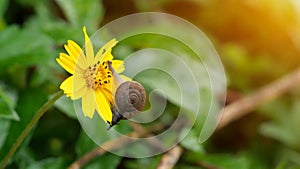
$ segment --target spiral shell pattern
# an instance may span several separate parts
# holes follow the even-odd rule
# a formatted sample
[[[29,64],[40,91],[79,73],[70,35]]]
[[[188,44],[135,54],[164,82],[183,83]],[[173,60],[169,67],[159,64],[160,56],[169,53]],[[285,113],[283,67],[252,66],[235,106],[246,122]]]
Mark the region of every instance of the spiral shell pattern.
[[[132,117],[144,109],[146,102],[146,93],[144,87],[139,83],[135,81],[128,81],[119,85],[119,86],[116,91],[115,98],[115,106],[117,107],[118,111],[124,118],[128,119]]]

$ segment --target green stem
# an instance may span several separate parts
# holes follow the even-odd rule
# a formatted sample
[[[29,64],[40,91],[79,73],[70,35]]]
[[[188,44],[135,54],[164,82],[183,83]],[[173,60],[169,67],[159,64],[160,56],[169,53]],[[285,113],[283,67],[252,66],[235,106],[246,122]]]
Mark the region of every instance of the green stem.
[[[57,100],[63,95],[63,91],[59,91],[50,99],[44,104],[34,116],[30,122],[28,123],[26,127],[23,131],[19,136],[14,144],[4,158],[0,166],[0,169],[4,169],[4,168],[7,164],[10,158],[13,156],[17,149],[24,140],[33,127],[39,120],[44,114],[54,103]]]

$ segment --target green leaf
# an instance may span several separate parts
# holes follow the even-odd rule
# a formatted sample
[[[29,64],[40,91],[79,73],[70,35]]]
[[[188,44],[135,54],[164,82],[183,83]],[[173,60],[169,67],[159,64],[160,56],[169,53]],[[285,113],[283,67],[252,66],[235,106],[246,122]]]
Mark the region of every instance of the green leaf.
[[[36,156],[37,155],[32,152],[30,147],[24,147],[15,155],[13,159],[14,161],[14,166],[18,166],[15,168],[26,169],[63,169],[67,167],[67,165],[65,160],[63,157],[55,158],[47,158],[37,161],[35,160]]]
[[[41,1],[42,0],[16,0],[17,2],[23,5],[28,5],[26,6],[30,5],[33,5]],[[43,0],[44,3],[46,0]]]
[[[21,149],[20,150],[13,158],[12,158],[15,163],[14,165],[18,166],[16,167],[21,169],[24,168],[28,168],[26,167],[35,161],[34,158],[34,156],[30,150],[29,147],[25,147]]]
[[[4,13],[6,10],[8,4],[8,0],[1,0],[0,3],[0,18],[2,18],[4,14]]]
[[[158,155],[156,156],[144,158],[138,158],[135,160],[128,160],[124,161],[124,165],[125,167],[123,168],[135,169],[139,168],[156,169],[158,165],[161,160],[161,155]]]
[[[0,117],[0,125],[1,123],[0,128],[0,150],[1,150],[5,140],[8,134],[9,129],[10,125],[10,120],[5,119],[1,119]]]
[[[279,169],[293,168],[297,166],[299,167],[300,165],[300,161],[298,160],[300,157],[300,152],[294,149],[283,147],[280,151],[278,159],[277,158],[276,163],[278,163],[276,169],[278,168]],[[289,166],[291,167],[288,167]]]
[[[0,33],[0,46],[2,53],[0,60],[0,70],[1,68],[0,76],[3,76],[3,80],[7,83],[12,86],[16,86],[23,89],[27,85],[31,85],[36,87],[41,84],[45,82],[49,82],[51,77],[53,78],[54,73],[49,73],[51,69],[55,62],[54,57],[59,53],[53,48],[54,42],[49,37],[35,28],[30,27],[26,26],[26,27],[22,29],[17,26],[10,26]],[[43,68],[47,74],[39,78],[35,77],[36,72],[42,73]],[[32,37],[36,37],[33,42]]]
[[[91,29],[96,30],[96,29],[100,23],[101,19],[103,16],[103,10],[102,5],[100,1],[88,0],[56,0],[56,1],[62,9],[68,20],[72,25],[77,27],[81,27],[84,25],[88,27],[88,29]]]
[[[0,95],[0,118],[2,118],[16,120],[17,120],[18,122],[19,118],[16,112],[9,106],[8,102],[4,99],[2,95]]]
[[[82,27],[69,27],[71,26],[67,23],[59,20],[50,20],[45,23],[44,19],[42,18],[36,18],[36,20],[32,20],[30,23],[32,27],[38,27],[44,33],[48,36],[58,44],[65,44],[69,39],[73,40],[79,44],[82,44],[79,42],[83,41],[83,36]],[[63,49],[64,48],[61,48],[61,52]],[[65,28],[67,27],[68,29]]]
[[[66,168],[65,160],[64,159],[60,157],[61,158],[49,158],[41,160],[42,161],[35,162],[31,164],[27,167],[25,168],[30,169],[61,169]]]
[[[300,100],[299,95],[299,91],[294,90],[293,93],[294,95],[283,97],[279,99],[273,101],[262,107],[262,109],[266,115],[268,115],[272,120],[263,123],[260,127],[260,132],[264,135],[270,137],[279,141],[286,145],[300,150],[300,143],[299,124],[299,120],[300,116],[299,109],[300,108],[299,103]]]
[[[153,89],[159,89],[165,93],[167,97],[167,99],[173,103],[190,111],[194,111],[199,102],[194,96],[199,97],[199,93],[194,91],[201,90],[198,88],[209,88],[208,77],[200,60],[192,59],[191,58],[196,56],[191,50],[179,42],[175,41],[171,38],[149,34],[144,35],[135,36],[120,42],[120,45],[124,43],[139,49],[141,45],[144,48],[150,48],[151,50],[138,51],[136,54],[131,57],[135,59],[125,61],[126,67],[125,74],[133,75],[134,70],[143,70],[142,72],[135,77],[136,80],[149,86]],[[163,50],[173,52],[179,56],[175,57],[172,53],[164,52]],[[201,98],[201,100],[209,102],[210,98]],[[163,49],[156,51],[151,49],[153,48]],[[128,56],[128,54],[123,54],[123,56]],[[194,78],[195,74],[198,76]],[[176,46],[176,49],[173,47]],[[153,69],[149,68],[153,67]],[[134,57],[139,56],[141,57]]]
[[[196,134],[195,130],[191,129],[190,131],[182,132],[183,133],[189,132],[188,133],[180,143],[180,145],[187,149],[195,152],[204,153],[205,151],[203,145],[200,143],[199,143],[197,134]]]
[[[242,155],[222,154],[207,154],[191,152],[188,152],[184,157],[184,159],[191,162],[195,162],[195,161],[210,165],[210,166],[218,168],[227,169],[250,169],[250,165],[249,161],[246,156]],[[257,168],[259,167],[254,167]]]
[[[224,65],[227,65],[229,73],[228,75],[230,80],[230,85],[237,90],[246,91],[250,88],[254,86],[260,86],[269,82],[276,77],[283,74],[283,69],[269,69],[275,67],[280,67],[277,62],[273,59],[273,60],[268,57],[259,55],[255,57],[251,52],[251,55],[244,46],[237,44],[232,43],[228,43],[223,45],[220,51],[220,55],[223,57]],[[261,79],[260,81],[256,81],[252,79]]]
[[[207,157],[205,161],[210,163],[219,167],[221,167],[225,169],[234,169],[232,168],[241,169],[249,169],[249,165],[248,160],[244,157],[238,157],[230,155],[223,154],[221,155],[215,155]]]
[[[76,152],[78,156],[84,155],[86,153],[97,147],[97,145],[88,137],[84,131],[81,131],[81,133],[77,141],[76,146]]]
[[[92,161],[85,167],[83,168],[88,169],[113,169],[117,168],[118,165],[121,161],[121,157],[110,153],[107,153],[103,155],[99,157],[98,157]]]
[[[5,68],[9,67],[11,69],[15,68],[13,66],[18,64],[19,62],[22,66],[35,64],[41,63],[45,63],[54,57],[48,54],[51,50],[51,46],[53,45],[53,41],[46,36],[40,32],[36,31],[32,31],[31,29],[21,29],[16,26],[11,26],[6,29],[0,33],[0,47],[3,54],[0,58],[0,67]],[[31,40],[34,36],[35,40]]]
[[[4,13],[6,12],[8,4],[8,0],[1,0],[0,3],[0,31],[2,31],[6,26],[5,18],[4,17]]]
[[[287,164],[287,161],[285,160],[283,160],[279,162],[279,165],[278,163],[275,169],[286,169],[287,167],[286,168]]]
[[[35,88],[33,89],[27,89],[24,91],[20,92],[18,103],[16,109],[19,113],[20,119],[20,121],[16,122],[17,121],[12,121],[6,138],[2,149],[0,149],[0,159],[4,159],[3,158],[7,153],[21,133],[27,125],[34,115],[45,102],[47,100],[47,96],[41,89]],[[29,139],[29,137],[26,138]]]
[[[77,119],[77,116],[74,108],[73,101],[69,98],[64,95],[55,102],[54,105],[56,107],[61,111],[71,118],[76,119]]]
[[[51,3],[38,3],[35,5],[35,9],[37,14],[36,16],[31,18],[27,23],[27,25],[33,29],[37,29],[41,31],[50,37],[57,43],[61,45],[61,44],[65,43],[69,39],[77,40],[80,36],[76,35],[81,31],[82,27],[72,27],[69,23],[64,20],[60,18],[56,18],[55,13],[53,13],[53,6],[51,6]]]
[[[18,115],[14,109],[13,108],[11,103],[12,103],[9,99],[9,97],[5,95],[1,88],[1,85],[0,88],[0,119],[3,118],[13,120],[18,120],[16,121],[20,120]]]

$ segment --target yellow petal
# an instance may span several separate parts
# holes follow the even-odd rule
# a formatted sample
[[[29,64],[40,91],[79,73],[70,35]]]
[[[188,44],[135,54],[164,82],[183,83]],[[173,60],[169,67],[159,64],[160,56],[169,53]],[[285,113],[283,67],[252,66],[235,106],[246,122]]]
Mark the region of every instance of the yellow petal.
[[[105,61],[108,60],[112,60],[113,58],[113,56],[111,54],[111,49],[119,42],[115,39],[113,39],[111,40],[102,47],[97,53],[94,60],[94,63],[99,61],[102,60],[100,61],[104,60],[104,56],[108,54],[106,53],[110,53],[110,56],[106,56],[110,58],[111,59],[105,59]]]
[[[94,113],[95,110],[97,106],[96,102],[95,91],[92,89],[90,89],[88,88],[85,94],[82,98],[82,108],[84,116],[91,118],[93,117]]]
[[[85,95],[85,94],[87,90],[86,82],[84,78],[83,79],[83,75],[79,73],[75,73],[74,75],[73,82],[73,91],[71,99],[74,100],[80,98]]]
[[[86,64],[86,60],[84,54],[82,50],[78,45],[78,44],[71,40],[68,40],[68,44],[67,44],[64,46],[66,50],[74,62],[75,63],[82,69],[85,69],[89,66],[85,66],[88,64]]]
[[[59,55],[59,59],[62,59],[72,63],[75,65],[74,63],[76,62],[72,59],[72,57],[64,53],[60,53]]]
[[[124,71],[125,70],[124,63],[122,60],[112,60],[112,66],[117,73],[120,73]]]
[[[65,50],[67,51],[69,55],[73,58],[74,61],[76,61],[78,57],[82,51],[82,50],[77,43],[71,40],[69,40],[68,39],[67,44],[64,45]]]
[[[105,61],[109,60],[113,60],[114,57],[111,53],[112,49],[109,49],[107,53],[104,54],[101,58],[101,60]]]
[[[111,85],[109,86],[108,86],[104,88],[101,90],[108,101],[109,103],[113,103],[113,96],[112,89]]]
[[[79,85],[75,85],[74,82],[74,78],[75,80],[74,76],[71,76],[69,77],[62,83],[60,87],[69,98],[70,96],[72,100],[74,100],[82,97],[86,92],[86,88],[87,88],[84,83],[81,87]],[[75,90],[74,86],[78,87]]]
[[[73,91],[70,97],[71,97],[72,100],[74,100],[78,99],[82,97],[86,94],[87,90],[87,88],[88,87],[84,86],[82,88],[76,91]]]
[[[63,53],[60,53],[60,54],[59,58],[56,58],[56,61],[67,71],[72,74],[74,74],[74,69],[75,65],[73,61],[71,60],[69,56]]]
[[[86,86],[86,81],[82,74],[78,72],[79,73],[76,73],[72,76],[74,77],[73,80],[73,91],[75,92],[82,88],[84,86]]]
[[[112,112],[110,108],[110,105],[108,101],[104,95],[100,90],[97,90],[96,93],[97,104],[97,108],[96,108],[98,113],[102,119],[106,122],[107,122],[111,123],[112,119]]]
[[[83,29],[85,40],[85,46],[86,56],[87,64],[89,65],[93,65],[94,57],[93,45],[86,31],[86,27],[84,25]]]
[[[66,80],[64,80],[60,86],[60,90],[61,88],[64,92],[65,93],[71,94],[72,93],[73,85],[73,76],[68,77]]]
[[[120,77],[126,81],[131,81],[133,80],[129,77],[124,75],[120,75]]]
[[[77,59],[76,64],[78,66],[76,66],[74,71],[77,72],[81,72],[85,71],[88,67],[89,65],[87,63],[85,55],[82,53],[81,54]]]

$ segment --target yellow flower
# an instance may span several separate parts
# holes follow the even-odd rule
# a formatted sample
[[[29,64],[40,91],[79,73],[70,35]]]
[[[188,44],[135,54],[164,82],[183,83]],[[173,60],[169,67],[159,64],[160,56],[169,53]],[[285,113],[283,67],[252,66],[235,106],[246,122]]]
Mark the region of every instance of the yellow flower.
[[[117,81],[113,79],[115,75],[120,79],[117,73],[121,73],[124,69],[123,61],[119,60],[113,60],[113,56],[111,53],[112,49],[117,43],[117,39],[112,39],[107,43],[94,55],[93,45],[88,35],[84,26],[83,30],[85,42],[85,52],[78,46],[78,44],[71,40],[68,40],[68,43],[64,45],[64,47],[68,54],[60,53],[59,58],[55,59],[62,67],[72,75],[63,82],[60,87],[68,97],[69,97],[73,100],[77,99],[82,98],[82,108],[84,116],[91,118],[93,117],[95,110],[96,110],[103,120],[111,124],[112,119],[112,115],[111,106],[113,102],[114,91],[118,84],[113,84]]]

